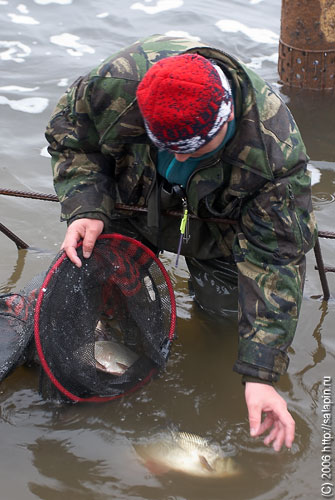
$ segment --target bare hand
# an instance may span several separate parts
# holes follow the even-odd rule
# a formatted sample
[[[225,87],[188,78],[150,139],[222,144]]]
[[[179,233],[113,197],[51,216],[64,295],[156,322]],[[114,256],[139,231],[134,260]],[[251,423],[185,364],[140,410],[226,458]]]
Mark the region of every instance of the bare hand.
[[[77,267],[81,267],[82,263],[77,254],[76,248],[79,240],[83,238],[83,254],[84,258],[89,258],[93,250],[96,241],[98,237],[102,232],[104,225],[103,221],[100,220],[83,218],[84,219],[78,219],[71,223],[67,230],[65,238],[61,247],[65,251],[67,256]]]
[[[295,423],[291,415],[288,411],[286,402],[277,392],[272,386],[260,383],[246,382],[245,387],[245,398],[248,409],[250,429],[250,435],[255,437],[263,434],[266,430],[270,429],[269,433],[264,440],[264,445],[272,444],[274,450],[279,451],[284,443],[290,449],[294,440],[295,428]],[[265,418],[263,422],[261,421],[263,411],[266,414]]]

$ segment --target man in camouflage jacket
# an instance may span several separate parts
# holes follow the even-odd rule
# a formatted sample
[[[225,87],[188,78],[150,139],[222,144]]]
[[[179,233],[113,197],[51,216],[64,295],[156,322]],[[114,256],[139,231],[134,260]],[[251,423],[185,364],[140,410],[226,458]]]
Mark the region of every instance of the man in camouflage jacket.
[[[223,148],[201,161],[187,180],[182,197],[190,214],[197,216],[190,220],[190,240],[183,243],[181,252],[190,264],[221,261],[235,264],[238,273],[239,351],[234,370],[243,375],[251,432],[255,436],[272,429],[264,442],[279,450],[284,442],[289,448],[294,438],[294,422],[287,410],[285,402],[272,386],[287,369],[288,363],[287,349],[293,340],[301,304],[305,272],[305,255],[313,246],[316,235],[316,226],[311,203],[310,178],[306,170],[308,159],[299,131],[288,109],[271,87],[242,63],[226,53],[191,40],[156,35],[136,43],[106,60],[87,75],[76,80],[61,98],[48,124],[46,136],[50,144],[55,188],[61,203],[63,219],[69,224],[63,246],[68,256],[77,266],[82,266],[75,249],[79,239],[83,238],[83,256],[89,258],[97,238],[104,228],[131,228],[137,237],[154,248],[177,252],[180,220],[162,214],[162,208],[181,207],[182,203],[173,196],[165,203],[157,167],[158,149],[148,136],[136,97],[138,85],[152,65],[165,58],[185,54],[198,54],[216,63],[227,75],[234,92],[235,133]],[[148,214],[129,213],[121,226],[116,226],[120,216],[115,209],[115,202],[148,208]],[[181,154],[175,154],[177,160],[184,161]],[[262,411],[268,415],[261,424]],[[207,152],[206,145],[198,151]],[[222,223],[212,219],[223,219]]]

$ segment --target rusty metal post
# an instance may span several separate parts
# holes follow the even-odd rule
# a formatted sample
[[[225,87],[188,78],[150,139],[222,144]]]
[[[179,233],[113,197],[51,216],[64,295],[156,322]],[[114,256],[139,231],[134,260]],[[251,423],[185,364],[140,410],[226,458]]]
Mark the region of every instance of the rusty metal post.
[[[317,264],[317,268],[319,272],[320,279],[323,292],[323,300],[328,301],[330,297],[330,293],[328,284],[326,276],[326,272],[323,261],[319,239],[318,237],[317,239],[314,248],[314,252]]]
[[[15,243],[18,249],[25,249],[29,248],[29,245],[26,243],[11,231],[5,226],[1,223],[0,224],[0,231],[3,233]]]
[[[318,90],[335,89],[335,0],[282,0],[281,17],[281,25],[279,47],[278,71],[282,83],[287,86]]]

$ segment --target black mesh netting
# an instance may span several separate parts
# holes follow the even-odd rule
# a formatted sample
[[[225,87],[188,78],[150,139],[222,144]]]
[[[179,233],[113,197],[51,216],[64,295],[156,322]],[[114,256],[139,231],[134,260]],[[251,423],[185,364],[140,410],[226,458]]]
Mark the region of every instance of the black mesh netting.
[[[69,399],[77,401],[99,401],[118,397],[144,384],[166,362],[174,332],[176,315],[172,285],[162,264],[148,248],[135,240],[121,235],[102,235],[98,240],[90,259],[82,259],[81,246],[76,250],[83,263],[81,268],[75,267],[62,251],[54,260],[40,289],[35,308],[35,343],[43,370],[56,388]],[[111,367],[107,364],[113,358],[118,362]]]
[[[39,289],[45,276],[45,274],[34,277],[31,281],[23,290],[18,293],[13,293],[5,294],[0,296],[0,381],[10,374],[16,367],[22,365],[32,357],[34,352],[33,341],[34,330],[33,326],[34,314],[34,309]]]

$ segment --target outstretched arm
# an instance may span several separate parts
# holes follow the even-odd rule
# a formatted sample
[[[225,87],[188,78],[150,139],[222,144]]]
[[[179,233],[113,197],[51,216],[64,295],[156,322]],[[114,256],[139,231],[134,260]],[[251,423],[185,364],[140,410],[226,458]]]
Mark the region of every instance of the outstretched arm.
[[[264,440],[264,444],[269,446],[272,442],[273,450],[279,451],[284,443],[290,449],[294,440],[295,428],[295,422],[291,415],[288,411],[286,402],[277,392],[272,386],[266,384],[251,382],[246,382],[245,387],[245,397],[248,410],[250,429],[250,435],[254,437],[259,436],[269,429],[270,431]],[[265,418],[262,423],[262,414],[265,413]]]

